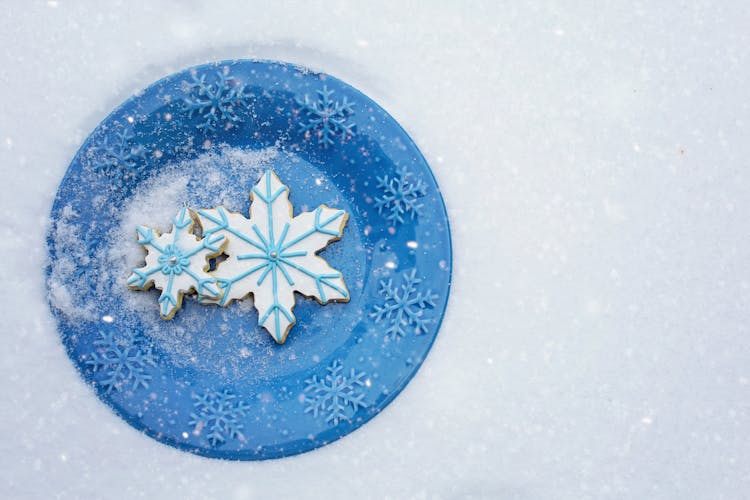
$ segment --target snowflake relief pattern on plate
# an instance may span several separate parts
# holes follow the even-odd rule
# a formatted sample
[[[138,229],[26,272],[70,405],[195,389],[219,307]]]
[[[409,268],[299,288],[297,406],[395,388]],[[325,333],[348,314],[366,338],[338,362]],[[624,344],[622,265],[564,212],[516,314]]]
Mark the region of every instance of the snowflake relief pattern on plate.
[[[324,86],[321,90],[317,91],[318,99],[310,99],[306,93],[303,100],[296,99],[299,109],[299,114],[301,115],[300,132],[317,137],[318,144],[326,149],[334,144],[334,138],[340,138],[341,142],[356,135],[356,126],[348,120],[354,114],[353,105],[345,96],[342,101],[332,100],[333,91]]]
[[[422,279],[416,277],[416,268],[403,274],[400,286],[393,286],[393,279],[381,280],[379,284],[379,294],[385,299],[384,303],[376,305],[370,315],[378,324],[382,323],[386,325],[385,338],[389,340],[399,339],[411,331],[417,334],[426,333],[430,319],[424,317],[424,309],[434,307],[437,297],[429,289],[422,291],[420,287]]]
[[[344,373],[344,368],[340,360],[335,360],[327,368],[327,373],[322,378],[316,375],[306,381],[304,401],[306,405],[305,413],[310,413],[316,418],[320,415],[324,416],[327,423],[338,425],[341,420],[350,420],[350,416],[354,415],[358,409],[367,407],[364,401],[367,389],[371,382],[366,378],[366,374],[351,368],[348,374]]]
[[[204,435],[212,446],[217,446],[229,439],[239,439],[245,441],[242,433],[243,427],[241,420],[245,416],[250,407],[242,399],[228,390],[216,391],[209,389],[200,394],[192,394],[194,410],[191,414],[189,423],[193,428],[192,433],[197,436]]]
[[[245,86],[240,84],[235,78],[228,75],[227,69],[219,69],[213,73],[197,75],[197,73],[192,73],[192,80],[188,85],[190,89],[189,95],[184,98],[184,107],[190,118],[197,117],[199,122],[195,127],[206,133],[216,133],[218,128],[228,129],[236,126],[244,120],[239,113],[243,108],[247,108],[254,96],[245,90]]]
[[[144,168],[144,160],[146,156],[146,149],[136,141],[135,133],[128,128],[124,128],[119,131],[104,135],[99,144],[92,147],[88,153],[92,158],[93,170],[101,175],[108,177],[116,187],[121,187],[142,175]]]
[[[417,178],[405,167],[397,167],[396,175],[392,176],[386,175],[377,178],[377,187],[382,190],[382,195],[375,198],[375,207],[380,215],[392,223],[394,227],[405,223],[406,219],[415,220],[423,208],[420,198],[426,195],[426,185],[421,179]]]
[[[88,357],[86,364],[96,372],[102,372],[105,377],[98,382],[107,392],[129,389],[147,388],[152,376],[147,373],[148,367],[156,367],[156,359],[144,336],[128,330],[123,335],[118,337],[112,332],[100,332],[98,339],[94,341],[95,350]]]
[[[239,300],[252,293],[259,316],[259,324],[267,330],[278,344],[283,344],[296,319],[292,311],[295,305],[294,291],[313,298],[323,305],[331,301],[347,302],[349,294],[342,275],[316,254],[330,242],[340,239],[348,217],[347,212],[322,205],[311,212],[304,212],[292,218],[292,205],[288,199],[288,189],[272,171],[266,171],[251,192],[250,218],[231,212],[222,207],[197,211],[206,238],[217,234],[226,235],[229,242],[224,252],[228,256],[212,274],[216,277],[223,296],[217,299],[202,299],[203,303],[225,306],[234,300]]]

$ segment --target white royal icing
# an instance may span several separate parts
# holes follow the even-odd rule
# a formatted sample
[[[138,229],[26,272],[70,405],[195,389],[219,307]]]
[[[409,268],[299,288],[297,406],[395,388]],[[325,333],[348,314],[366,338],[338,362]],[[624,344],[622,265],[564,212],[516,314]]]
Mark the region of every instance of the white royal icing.
[[[240,214],[230,212],[221,206],[213,209],[202,209],[197,212],[206,237],[225,236],[228,242],[224,252],[228,257],[212,272],[222,293],[218,298],[208,298],[201,301],[225,306],[252,293],[260,324],[269,332],[276,342],[283,344],[296,319],[292,311],[295,305],[294,291],[318,300],[322,304],[332,301],[349,301],[349,294],[341,273],[329,266],[327,262],[316,254],[330,242],[340,238],[348,217],[345,211],[329,208],[323,204],[311,212],[304,212],[292,218],[292,206],[288,199],[289,190],[272,171],[267,171],[251,191],[250,220]]]

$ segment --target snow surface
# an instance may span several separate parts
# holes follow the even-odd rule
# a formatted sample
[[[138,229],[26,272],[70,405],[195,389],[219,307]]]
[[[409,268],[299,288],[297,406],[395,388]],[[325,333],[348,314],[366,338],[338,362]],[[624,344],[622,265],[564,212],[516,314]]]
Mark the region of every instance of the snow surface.
[[[276,498],[733,499],[750,495],[750,244],[747,217],[750,212],[750,8],[746,2],[578,2],[439,4],[306,2],[292,5],[238,2],[29,2],[5,1],[0,18],[0,166],[2,177],[0,247],[5,279],[0,296],[3,346],[0,350],[0,488],[3,498]],[[80,379],[60,344],[46,301],[44,233],[54,192],[79,144],[116,104],[161,77],[193,64],[234,57],[277,58],[328,72],[359,88],[390,111],[414,138],[434,170],[449,209],[454,245],[454,284],[446,318],[430,357],[404,392],[379,417],[333,445],[300,456],[262,463],[233,463],[191,456],[143,436],[115,416]]]

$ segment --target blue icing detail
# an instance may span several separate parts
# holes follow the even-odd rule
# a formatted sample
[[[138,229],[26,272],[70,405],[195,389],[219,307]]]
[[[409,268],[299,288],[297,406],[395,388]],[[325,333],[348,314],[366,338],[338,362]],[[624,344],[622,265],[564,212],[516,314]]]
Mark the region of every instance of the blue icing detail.
[[[398,167],[394,177],[386,175],[377,178],[377,187],[383,190],[383,195],[375,198],[375,203],[378,213],[382,215],[395,226],[405,223],[405,216],[413,220],[419,215],[423,207],[419,199],[426,195],[426,184],[420,179],[414,179],[411,173],[404,167]]]
[[[424,292],[418,290],[422,280],[416,277],[416,268],[409,273],[404,273],[401,286],[393,287],[393,279],[381,280],[379,292],[386,300],[383,304],[375,305],[370,317],[374,319],[377,324],[383,322],[388,325],[385,334],[386,339],[391,340],[402,337],[410,330],[418,334],[426,333],[426,329],[430,320],[424,317],[424,309],[428,307],[435,307],[436,296],[429,289]]]
[[[333,138],[340,136],[342,141],[349,137],[356,135],[355,125],[348,122],[349,117],[354,114],[353,105],[345,96],[343,101],[336,101],[331,98],[333,91],[324,86],[322,90],[317,90],[318,98],[312,101],[305,93],[304,100],[296,99],[301,113],[306,121],[300,123],[300,132],[309,133],[318,138],[318,144],[326,148],[334,144]]]
[[[245,92],[245,87],[223,70],[217,70],[213,78],[207,81],[205,73],[200,75],[192,74],[191,90],[190,94],[184,98],[184,108],[191,118],[196,115],[200,118],[200,122],[196,127],[206,133],[217,132],[217,127],[230,128],[244,121],[238,113],[240,109],[247,107],[254,96]]]
[[[155,358],[143,335],[127,330],[118,338],[113,331],[101,332],[99,338],[94,341],[95,350],[89,354],[86,364],[92,367],[95,372],[103,371],[106,378],[98,381],[99,385],[105,388],[107,393],[127,389],[135,390],[141,387],[146,389],[151,378],[147,371],[147,367],[156,365]]]
[[[181,274],[183,270],[189,266],[190,262],[189,258],[184,257],[180,249],[176,245],[170,244],[164,248],[164,253],[158,257],[158,262],[162,265],[161,272],[165,274]]]
[[[305,413],[312,413],[313,417],[325,416],[325,421],[335,426],[342,420],[348,420],[358,409],[367,407],[364,400],[367,387],[366,374],[351,368],[348,375],[342,373],[344,368],[340,360],[335,360],[327,369],[327,374],[321,378],[316,375],[305,381],[306,386],[304,390],[305,394],[304,401],[306,405]]]
[[[194,406],[194,411],[190,416],[189,425],[193,426],[193,434],[198,435],[204,435],[212,446],[217,446],[229,439],[237,439],[244,440],[242,433],[243,426],[241,421],[250,407],[236,395],[227,390],[220,391],[208,390],[199,395],[193,394]]]

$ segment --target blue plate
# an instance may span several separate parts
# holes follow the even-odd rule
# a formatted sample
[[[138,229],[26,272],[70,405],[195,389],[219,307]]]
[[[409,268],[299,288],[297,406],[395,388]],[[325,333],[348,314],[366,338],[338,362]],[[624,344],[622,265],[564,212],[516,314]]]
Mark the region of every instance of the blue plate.
[[[69,357],[100,398],[133,427],[166,444],[204,456],[240,460],[277,458],[308,451],[348,434],[376,415],[399,394],[421,365],[438,332],[448,298],[451,275],[451,241],[445,206],[429,167],[410,137],[382,108],[354,88],[330,76],[283,63],[259,61],[229,61],[192,68],[160,80],[116,109],[83,143],[61,183],[50,215],[48,284],[50,303]],[[136,243],[135,225],[141,224],[169,231],[171,219],[181,207],[210,208],[219,205],[248,214],[250,190],[266,169],[272,169],[289,188],[295,215],[323,204],[349,212],[342,239],[329,245],[320,255],[343,274],[351,295],[350,302],[325,304],[296,295],[296,322],[285,344],[279,345],[260,327],[251,297],[225,308],[203,305],[188,296],[172,321],[159,319],[158,290],[128,291],[125,282],[132,268],[142,266],[145,253]]]

